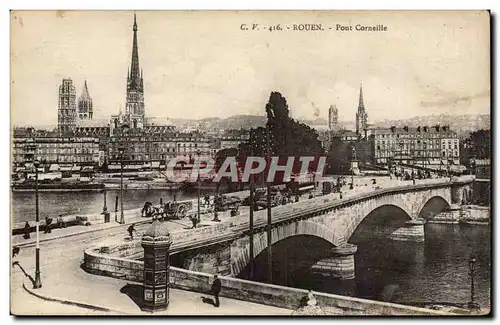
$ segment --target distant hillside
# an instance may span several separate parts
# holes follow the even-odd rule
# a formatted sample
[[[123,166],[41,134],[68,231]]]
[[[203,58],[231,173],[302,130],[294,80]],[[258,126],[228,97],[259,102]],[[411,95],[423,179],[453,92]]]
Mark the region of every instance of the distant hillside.
[[[202,128],[215,129],[238,129],[242,128],[247,129],[251,128],[265,125],[266,120],[266,116],[246,115],[237,115],[227,118],[219,118],[217,117],[200,119],[196,120],[186,119],[171,119],[172,123],[178,127],[182,129],[184,127],[198,125]]]
[[[472,131],[482,129],[491,129],[490,115],[486,114],[478,115],[441,115],[419,116],[401,120],[387,120],[374,122],[372,126],[379,127],[384,127],[388,128],[392,126],[400,127],[407,126],[414,127],[419,126],[433,126],[437,124],[444,125],[450,125],[450,127],[461,135],[466,135]],[[214,117],[195,120],[196,119],[170,119],[170,121],[180,129],[198,127],[205,130],[238,129],[242,128],[246,129],[264,126],[266,122],[266,116],[248,115],[236,115],[228,118],[222,118]],[[298,121],[312,126],[327,126],[327,120],[323,118],[317,118],[315,119],[298,119]],[[355,126],[354,121],[340,121],[340,125],[346,129],[354,130]],[[39,128],[51,130],[57,126],[44,125],[46,126],[35,126]]]
[[[457,133],[465,135],[472,131],[482,129],[490,129],[491,127],[490,115],[485,114],[481,115],[477,114],[478,115],[442,115],[420,116],[415,117],[403,120],[387,120],[375,122],[373,126],[382,127],[389,127],[393,126],[400,127],[407,126],[411,127],[422,126],[433,126],[438,124],[443,125],[450,125],[451,129],[457,132]]]

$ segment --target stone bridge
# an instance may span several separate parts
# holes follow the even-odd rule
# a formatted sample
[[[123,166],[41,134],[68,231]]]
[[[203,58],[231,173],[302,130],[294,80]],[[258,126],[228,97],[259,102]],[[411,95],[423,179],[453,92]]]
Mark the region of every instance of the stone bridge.
[[[354,278],[354,255],[357,248],[348,242],[355,231],[367,216],[377,217],[376,211],[389,206],[398,209],[404,220],[401,225],[389,234],[391,239],[418,242],[425,241],[424,225],[426,220],[452,206],[461,204],[463,197],[471,197],[473,178],[463,177],[451,180],[445,179],[419,180],[416,185],[411,182],[383,188],[363,188],[359,191],[352,191],[340,199],[339,194],[332,194],[283,206],[272,208],[272,245],[296,236],[313,236],[322,239],[330,244],[331,250],[327,257],[322,258],[312,266],[314,271],[343,279]],[[260,211],[255,214],[253,237],[254,249],[252,258],[250,254],[250,234],[247,214],[237,218],[241,222],[234,221],[229,228],[216,236],[176,245],[174,240],[174,253],[172,263],[190,270],[211,273],[217,273],[227,276],[238,277],[249,263],[268,248],[266,211]],[[437,202],[441,203],[436,205],[430,202]]]

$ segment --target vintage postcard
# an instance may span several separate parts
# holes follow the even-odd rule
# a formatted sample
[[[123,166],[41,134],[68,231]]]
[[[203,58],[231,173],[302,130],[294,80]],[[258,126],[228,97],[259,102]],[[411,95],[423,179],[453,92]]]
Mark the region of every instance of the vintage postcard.
[[[489,315],[491,307],[491,159],[490,12],[484,11],[11,11],[11,229],[11,315],[149,315],[412,316]]]

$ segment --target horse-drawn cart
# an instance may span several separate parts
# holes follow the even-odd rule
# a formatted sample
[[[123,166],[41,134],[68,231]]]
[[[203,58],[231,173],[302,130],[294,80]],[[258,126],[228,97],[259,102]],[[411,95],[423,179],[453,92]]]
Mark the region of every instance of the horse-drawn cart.
[[[191,201],[187,201],[179,202],[176,201],[172,202],[168,202],[160,207],[154,207],[151,202],[146,202],[142,210],[142,217],[152,217],[161,218],[166,217],[166,219],[181,219],[188,215],[189,211],[193,208],[193,204]]]
[[[214,201],[215,211],[220,212],[230,210],[238,210],[239,206],[242,204],[242,200],[239,198],[235,196],[216,195],[214,199]]]
[[[193,208],[193,203],[190,201],[180,202],[174,201],[176,202],[168,202],[168,203],[164,205],[164,209],[167,219],[181,219],[187,216],[188,212]]]

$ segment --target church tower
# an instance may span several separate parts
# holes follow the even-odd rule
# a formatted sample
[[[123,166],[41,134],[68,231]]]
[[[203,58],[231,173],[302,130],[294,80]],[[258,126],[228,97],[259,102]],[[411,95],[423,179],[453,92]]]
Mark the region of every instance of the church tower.
[[[92,99],[89,94],[87,83],[86,81],[85,81],[81,96],[79,97],[78,104],[78,116],[79,120],[92,120],[93,116],[93,106]]]
[[[72,81],[69,77],[68,79],[63,79],[59,89],[58,116],[58,128],[59,132],[63,133],[64,132],[73,131],[76,125],[76,119],[77,115],[76,108],[76,91]]]
[[[145,111],[144,106],[143,79],[142,71],[139,66],[139,58],[138,49],[136,16],[134,13],[133,34],[133,41],[131,65],[127,77],[126,103],[125,108],[124,123],[128,124],[130,128],[142,128],[144,124]]]
[[[363,97],[362,84],[360,86],[360,91],[358,109],[356,115],[356,132],[358,135],[362,135],[365,130],[366,130],[368,122],[368,115],[366,112],[364,105]]]
[[[329,110],[328,122],[329,130],[332,131],[337,129],[338,123],[338,110],[336,106],[337,105],[330,105]]]

